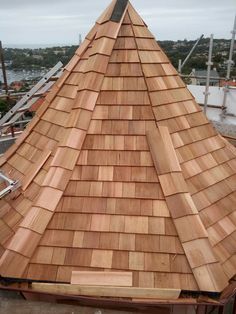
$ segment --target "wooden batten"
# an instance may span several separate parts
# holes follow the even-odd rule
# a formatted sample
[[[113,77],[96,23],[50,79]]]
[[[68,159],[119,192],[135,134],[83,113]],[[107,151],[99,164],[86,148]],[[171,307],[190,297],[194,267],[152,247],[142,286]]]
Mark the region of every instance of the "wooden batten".
[[[96,286],[107,286],[128,287],[132,287],[132,285],[133,277],[132,272],[109,272],[101,271],[103,272],[90,271],[92,272],[86,271],[72,271],[71,282],[72,285],[84,285],[89,286],[87,285]]]
[[[169,136],[168,128],[166,127],[159,127],[159,129],[156,128],[151,130],[147,132],[147,137],[150,149],[155,166],[158,172],[158,174],[164,174],[173,172],[177,172],[181,171],[181,170],[177,157],[175,150],[172,144],[170,134]]]
[[[118,287],[114,286],[110,287],[104,286],[89,286],[77,285],[55,284],[32,283],[32,291],[36,292],[49,293],[59,295],[70,295],[83,296],[106,297],[134,298],[148,299],[173,300],[177,299],[182,291],[178,289],[159,289],[127,287]]]

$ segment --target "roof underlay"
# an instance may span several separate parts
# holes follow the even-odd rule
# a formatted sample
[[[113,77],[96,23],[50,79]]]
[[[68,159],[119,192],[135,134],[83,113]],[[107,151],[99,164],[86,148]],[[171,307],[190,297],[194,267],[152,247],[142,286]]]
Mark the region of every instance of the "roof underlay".
[[[145,24],[128,1],[113,1],[96,23],[74,56],[27,128],[17,141],[0,160],[1,169],[12,178],[21,180],[22,188],[0,200],[0,273],[2,277],[58,282],[71,282],[72,271],[132,271],[133,287],[178,289],[193,291],[221,292],[236,273],[236,150],[218,134],[209,122]]]

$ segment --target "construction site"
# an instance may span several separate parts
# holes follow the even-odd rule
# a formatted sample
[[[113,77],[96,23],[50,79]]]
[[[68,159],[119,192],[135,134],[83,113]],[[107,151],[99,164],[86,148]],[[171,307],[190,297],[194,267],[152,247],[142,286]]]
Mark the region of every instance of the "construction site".
[[[186,85],[181,69],[192,55],[195,45],[184,62],[179,62],[179,69],[175,69],[139,14],[128,0],[113,0],[96,22],[67,65],[63,65],[60,61],[25,94],[12,94],[8,91],[3,52],[0,45],[0,56],[6,89],[4,97],[10,102],[14,97],[15,103],[0,120],[0,313],[63,313],[110,314],[126,313],[195,314],[236,314],[236,87],[229,86],[236,30],[236,18],[234,24],[224,87],[210,87],[212,62],[213,34],[210,39],[205,86]],[[32,112],[28,118],[26,112]]]

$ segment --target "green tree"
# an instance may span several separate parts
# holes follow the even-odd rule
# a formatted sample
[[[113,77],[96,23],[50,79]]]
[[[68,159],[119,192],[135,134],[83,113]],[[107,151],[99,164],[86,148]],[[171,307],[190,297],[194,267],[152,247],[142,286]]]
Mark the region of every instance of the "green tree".
[[[8,106],[6,101],[1,99],[0,100],[0,114],[1,116],[5,114],[8,110]]]
[[[219,53],[217,54],[213,57],[213,61],[216,63],[221,63],[225,60],[224,59],[222,55],[222,54]]]

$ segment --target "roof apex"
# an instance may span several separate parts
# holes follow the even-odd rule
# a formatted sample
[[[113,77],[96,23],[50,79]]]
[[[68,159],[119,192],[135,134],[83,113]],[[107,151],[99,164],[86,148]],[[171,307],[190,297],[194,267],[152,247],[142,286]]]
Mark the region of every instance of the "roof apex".
[[[182,290],[220,292],[236,273],[235,244],[236,223],[235,218],[235,201],[236,151],[220,137],[210,124],[140,16],[127,0],[114,0],[97,21],[55,85],[27,129],[0,161],[2,169],[10,174],[14,180],[25,180],[25,189],[0,201],[0,273],[2,277],[58,282],[71,282],[71,266],[84,267],[93,270],[97,268],[113,270],[121,269],[135,273],[135,286],[141,287],[145,283],[148,287],[161,288],[178,288]]]
[[[120,21],[122,17],[126,7],[129,2],[129,0],[117,0],[112,13],[111,17],[111,21],[116,22],[120,22]]]

